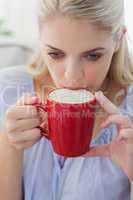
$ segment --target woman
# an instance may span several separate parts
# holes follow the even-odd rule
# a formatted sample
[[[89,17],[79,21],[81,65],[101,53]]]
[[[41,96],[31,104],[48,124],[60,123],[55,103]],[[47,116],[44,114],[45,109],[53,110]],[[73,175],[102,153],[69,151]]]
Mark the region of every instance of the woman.
[[[107,200],[129,200],[131,188],[130,183],[133,179],[133,125],[132,121],[133,111],[132,99],[133,101],[133,68],[127,44],[126,33],[126,29],[124,23],[124,4],[123,0],[79,0],[75,1],[71,0],[42,0],[40,3],[39,22],[41,46],[38,55],[28,69],[30,73],[28,73],[25,67],[8,69],[2,70],[0,76],[1,102],[1,124],[0,147],[0,189],[1,199],[6,200],[44,200],[74,200],[89,199],[94,200],[98,199]],[[38,127],[41,126],[45,129],[47,122],[47,115],[42,116],[33,105],[35,102],[45,100],[49,91],[52,88],[62,88],[77,89],[84,88],[94,92],[97,100],[100,106],[95,117],[95,123],[93,132],[92,149],[84,155],[76,158],[65,158],[54,153],[50,141],[44,137],[41,137],[41,133]],[[23,92],[30,93],[22,96]]]

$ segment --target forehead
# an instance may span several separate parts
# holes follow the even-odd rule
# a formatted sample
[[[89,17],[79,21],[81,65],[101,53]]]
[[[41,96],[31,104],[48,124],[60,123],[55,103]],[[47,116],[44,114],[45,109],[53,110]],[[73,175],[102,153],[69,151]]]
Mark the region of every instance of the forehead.
[[[49,44],[58,48],[63,49],[69,49],[71,46],[71,49],[76,47],[78,52],[78,47],[79,49],[80,50],[88,48],[93,48],[96,46],[104,46],[105,48],[111,45],[112,39],[112,35],[107,32],[98,28],[87,21],[71,19],[67,17],[57,17],[54,19],[50,19],[46,21],[43,25],[41,34],[41,38],[43,42],[43,44]]]

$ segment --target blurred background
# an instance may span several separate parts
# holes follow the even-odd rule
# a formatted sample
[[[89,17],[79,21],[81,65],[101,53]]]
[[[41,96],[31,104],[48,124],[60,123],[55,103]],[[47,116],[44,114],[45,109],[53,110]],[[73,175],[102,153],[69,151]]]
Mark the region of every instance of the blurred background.
[[[2,68],[8,66],[17,65],[21,65],[25,64],[38,47],[39,43],[39,36],[37,20],[37,1],[39,0],[0,0],[0,68]],[[129,42],[133,49],[133,27],[132,22],[133,14],[132,10],[133,6],[133,1],[129,0],[125,0],[126,22],[129,38]]]

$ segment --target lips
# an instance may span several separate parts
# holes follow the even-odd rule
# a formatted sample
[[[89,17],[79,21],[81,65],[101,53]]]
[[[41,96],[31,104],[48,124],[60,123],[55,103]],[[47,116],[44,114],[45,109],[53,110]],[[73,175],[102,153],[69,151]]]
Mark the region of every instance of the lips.
[[[74,90],[87,89],[87,87],[69,87],[63,86],[62,88],[73,90]]]

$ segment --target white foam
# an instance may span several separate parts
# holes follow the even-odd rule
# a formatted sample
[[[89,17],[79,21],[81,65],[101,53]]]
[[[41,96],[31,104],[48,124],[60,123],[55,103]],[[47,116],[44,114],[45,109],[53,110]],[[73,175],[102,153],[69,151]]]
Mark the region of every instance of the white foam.
[[[83,103],[88,102],[94,99],[94,95],[90,92],[84,89],[76,90],[64,89],[65,88],[61,89],[57,89],[50,93],[49,96],[50,99],[56,101],[56,102],[65,103]]]

